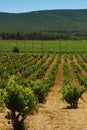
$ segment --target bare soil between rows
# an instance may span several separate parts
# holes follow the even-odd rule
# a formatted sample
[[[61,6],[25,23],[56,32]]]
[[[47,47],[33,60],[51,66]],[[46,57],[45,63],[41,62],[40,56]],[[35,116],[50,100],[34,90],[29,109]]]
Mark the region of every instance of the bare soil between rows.
[[[26,120],[25,119],[26,130],[87,130],[87,93],[84,93],[83,98],[84,96],[85,102],[81,101],[83,100],[79,100],[78,108],[76,109],[67,109],[67,103],[61,101],[61,93],[59,93],[60,88],[61,89],[63,77],[63,72],[62,68],[63,62],[63,58],[61,58],[61,64],[59,64],[58,70],[55,81],[55,85],[52,87],[52,91],[50,92],[49,93],[47,97],[47,102],[44,104],[40,104],[40,107],[37,114],[35,115],[28,116]],[[4,117],[6,113],[2,112],[4,113],[0,113],[0,126],[2,129],[0,130],[12,130],[11,124],[10,126],[9,124],[8,126],[7,121]]]

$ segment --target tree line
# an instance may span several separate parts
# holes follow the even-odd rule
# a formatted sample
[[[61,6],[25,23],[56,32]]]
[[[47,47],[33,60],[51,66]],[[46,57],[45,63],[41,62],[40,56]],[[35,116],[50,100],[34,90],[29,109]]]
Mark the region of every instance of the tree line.
[[[77,32],[79,31],[74,32],[72,31],[73,32],[62,31],[58,32],[60,31],[56,32],[32,32],[28,33],[20,32],[12,32],[14,33],[10,32],[4,32],[0,33],[0,39],[7,40],[87,40],[87,32]]]

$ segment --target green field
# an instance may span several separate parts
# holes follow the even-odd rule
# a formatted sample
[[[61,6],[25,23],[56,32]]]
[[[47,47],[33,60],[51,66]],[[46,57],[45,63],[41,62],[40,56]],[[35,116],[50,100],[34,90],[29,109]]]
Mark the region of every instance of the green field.
[[[87,41],[34,41],[20,40],[22,41],[14,40],[0,40],[0,50],[1,52],[5,51],[8,52],[12,52],[12,51],[15,46],[19,48],[20,52],[31,52],[35,53],[33,52],[38,53],[61,53],[59,52],[64,53],[86,53],[87,51]]]

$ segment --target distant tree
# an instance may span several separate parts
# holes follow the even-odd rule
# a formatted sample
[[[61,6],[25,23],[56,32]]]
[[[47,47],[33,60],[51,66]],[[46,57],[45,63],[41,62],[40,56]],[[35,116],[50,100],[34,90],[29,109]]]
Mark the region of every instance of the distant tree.
[[[13,50],[14,53],[19,53],[19,48],[18,47],[14,47]]]

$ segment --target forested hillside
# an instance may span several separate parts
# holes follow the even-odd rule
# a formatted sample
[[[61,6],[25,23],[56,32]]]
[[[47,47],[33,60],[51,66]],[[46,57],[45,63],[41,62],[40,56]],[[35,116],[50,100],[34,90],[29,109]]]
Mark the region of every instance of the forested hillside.
[[[28,34],[32,32],[38,32],[39,34],[43,32],[44,33],[58,33],[56,34],[64,33],[62,34],[66,33],[70,35],[71,32],[71,36],[73,32],[76,36],[81,35],[85,36],[87,31],[87,9],[79,10],[52,10],[36,11],[24,13],[17,13],[19,14],[11,13],[0,13],[0,33],[4,32],[11,33],[18,33],[16,32],[23,33],[28,33]]]

